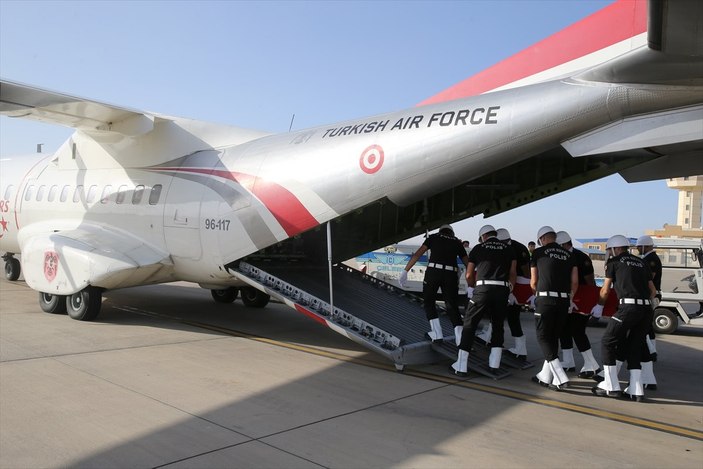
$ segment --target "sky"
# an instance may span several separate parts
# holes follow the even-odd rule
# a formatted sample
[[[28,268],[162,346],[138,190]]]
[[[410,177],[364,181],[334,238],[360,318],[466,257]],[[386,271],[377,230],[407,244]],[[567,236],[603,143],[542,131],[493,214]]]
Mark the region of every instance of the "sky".
[[[409,108],[440,91],[508,57],[613,2],[577,0],[412,1],[258,2],[234,1],[14,1],[0,0],[0,75],[5,79],[130,108],[272,132],[287,132],[291,123],[294,130]],[[457,237],[475,241],[479,228],[486,223],[509,229],[513,238],[528,243],[543,224],[569,232],[573,239],[605,237],[618,233],[635,238],[648,230],[676,223],[677,191],[667,187],[665,181],[628,184],[618,174],[487,219],[479,216],[453,224]],[[40,142],[44,152],[53,152],[71,135],[71,129],[0,116],[0,156],[34,152]]]

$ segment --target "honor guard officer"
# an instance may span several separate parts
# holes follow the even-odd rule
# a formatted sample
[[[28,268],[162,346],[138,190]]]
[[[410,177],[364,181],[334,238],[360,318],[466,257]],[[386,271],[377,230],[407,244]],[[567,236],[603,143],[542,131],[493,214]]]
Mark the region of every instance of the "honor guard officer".
[[[654,249],[654,243],[652,238],[646,234],[638,238],[636,242],[636,247],[642,258],[648,266],[652,274],[652,280],[656,290],[656,294],[652,308],[656,309],[661,299],[662,263],[658,255]],[[643,351],[641,362],[642,370],[642,381],[645,389],[649,389],[653,390],[657,389],[657,384],[653,369],[653,362],[657,360],[656,340],[653,327],[650,327],[646,339],[646,343],[647,349]]]
[[[577,308],[570,310],[567,319],[566,326],[560,338],[562,353],[562,365],[565,371],[575,371],[575,364],[573,354],[573,347],[574,341],[584,360],[584,365],[578,375],[579,378],[593,378],[600,369],[593,355],[590,342],[586,333],[586,329],[590,316],[592,302],[587,311],[581,311]],[[564,231],[559,231],[555,241],[571,253],[575,260],[577,268],[579,288],[587,285],[595,288],[594,270],[592,261],[586,253],[574,248],[570,235]]]
[[[443,225],[436,234],[430,235],[413,255],[401,273],[399,280],[401,287],[405,287],[408,272],[426,251],[430,250],[430,256],[423,282],[423,291],[424,307],[430,326],[430,331],[428,335],[432,341],[440,341],[444,338],[436,306],[438,289],[441,288],[448,316],[454,327],[455,336],[458,342],[463,328],[461,317],[458,310],[458,273],[457,258],[461,259],[465,266],[468,265],[468,256],[460,240],[454,236],[454,231],[450,225]]]
[[[571,253],[556,243],[556,234],[553,228],[549,226],[543,226],[537,233],[538,242],[541,246],[533,252],[531,263],[531,286],[535,294],[535,311],[537,339],[545,358],[542,370],[531,379],[537,383],[559,391],[568,386],[568,380],[558,357],[559,338],[565,325],[573,296],[578,288],[578,277],[577,268]]]
[[[612,255],[606,264],[606,276],[600,292],[599,302],[593,309],[592,314],[599,318],[601,314],[612,284],[619,299],[618,309],[611,319],[602,338],[602,350],[604,373],[604,380],[591,390],[596,396],[611,397],[619,397],[621,392],[617,374],[616,362],[618,349],[626,354],[630,376],[629,384],[625,391],[633,400],[640,401],[645,397],[641,377],[640,358],[645,337],[653,319],[653,311],[650,303],[656,293],[649,268],[644,261],[628,252],[629,240],[619,234],[607,239],[606,247]]]
[[[507,350],[518,359],[526,359],[527,354],[526,347],[526,338],[523,332],[520,321],[521,303],[526,303],[532,292],[529,285],[530,281],[530,253],[528,249],[524,244],[512,239],[508,230],[500,227],[497,231],[497,238],[507,244],[514,250],[516,258],[516,272],[517,274],[515,287],[509,296],[507,315],[507,320],[514,342],[514,347]]]
[[[503,329],[508,303],[508,297],[515,283],[516,275],[516,262],[514,250],[496,237],[496,229],[490,225],[485,225],[479,231],[480,244],[476,245],[470,252],[466,274],[467,285],[474,288],[464,320],[464,326],[470,329],[467,333],[463,333],[459,345],[457,361],[450,366],[449,372],[458,376],[467,376],[469,352],[472,346],[478,324],[484,314],[489,314],[492,326],[492,334],[490,339],[491,351],[489,358],[489,366],[492,371],[497,371],[500,366],[504,336]]]

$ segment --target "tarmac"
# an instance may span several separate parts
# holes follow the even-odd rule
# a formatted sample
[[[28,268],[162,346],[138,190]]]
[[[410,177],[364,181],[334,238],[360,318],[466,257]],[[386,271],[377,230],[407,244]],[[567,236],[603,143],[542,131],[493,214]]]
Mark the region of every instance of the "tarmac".
[[[280,303],[271,303],[264,309],[246,308],[239,300],[232,304],[215,304],[208,291],[186,283],[141,287],[105,293],[101,315],[93,322],[75,321],[66,316],[42,313],[36,295],[24,282],[10,282],[0,279],[0,469],[77,467],[92,468],[323,468],[453,468],[457,467],[602,468],[703,468],[703,327],[683,326],[676,334],[657,337],[658,357],[655,367],[659,390],[647,391],[645,403],[596,397],[589,392],[594,382],[573,377],[569,391],[559,392],[537,386],[529,380],[542,364],[531,315],[522,315],[530,359],[536,368],[513,371],[513,376],[497,381],[473,374],[463,380],[447,374],[449,361],[438,356],[437,364],[407,366],[401,374],[391,363]],[[598,361],[603,327],[591,327],[587,330]],[[576,351],[577,367],[583,363]]]

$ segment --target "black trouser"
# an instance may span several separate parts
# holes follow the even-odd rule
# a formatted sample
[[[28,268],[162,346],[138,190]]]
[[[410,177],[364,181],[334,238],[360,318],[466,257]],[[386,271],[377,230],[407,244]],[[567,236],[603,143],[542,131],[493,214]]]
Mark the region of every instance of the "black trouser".
[[[453,271],[428,267],[425,273],[423,284],[423,289],[424,307],[427,319],[430,320],[438,318],[438,314],[436,308],[436,304],[438,289],[441,287],[447,313],[453,325],[457,326],[462,324],[462,320],[458,308],[458,275],[457,271]]]
[[[591,345],[586,333],[586,328],[589,320],[589,316],[577,313],[568,313],[565,326],[560,337],[561,349],[572,349],[574,343],[575,343],[579,351],[583,352],[590,349]]]
[[[492,333],[490,341],[490,347],[502,347],[504,340],[504,323],[506,314],[509,291],[507,287],[501,286],[483,285],[475,288],[473,296],[469,303],[469,307],[465,316],[464,323],[464,330],[459,348],[469,352],[473,344],[476,331],[481,320],[487,314],[492,324]]]
[[[602,353],[603,365],[614,366],[617,359],[627,360],[629,369],[641,369],[642,343],[646,344],[646,335],[654,313],[649,305],[638,305],[622,304],[609,322],[602,339]]]
[[[537,297],[535,301],[536,335],[546,361],[551,361],[558,358],[559,339],[566,323],[570,302],[569,298]]]
[[[511,333],[512,337],[519,337],[523,336],[523,331],[521,325],[520,318],[521,310],[521,306],[517,304],[513,305],[509,305],[507,308],[507,320]]]

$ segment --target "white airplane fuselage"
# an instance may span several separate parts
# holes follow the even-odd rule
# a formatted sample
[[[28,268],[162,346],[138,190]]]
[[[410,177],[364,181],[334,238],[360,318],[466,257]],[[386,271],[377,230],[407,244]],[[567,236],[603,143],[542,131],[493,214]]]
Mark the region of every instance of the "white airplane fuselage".
[[[701,89],[671,86],[632,86],[565,79],[285,134],[260,136],[241,143],[224,131],[210,132],[196,122],[177,118],[157,119],[151,132],[136,139],[109,132],[75,133],[54,155],[40,159],[36,157],[3,160],[0,175],[3,225],[0,252],[21,253],[25,279],[34,290],[60,295],[71,295],[89,285],[107,289],[182,279],[212,286],[232,284],[233,278],[224,265],[385,197],[401,206],[514,163],[580,134],[621,119],[700,103]]]

